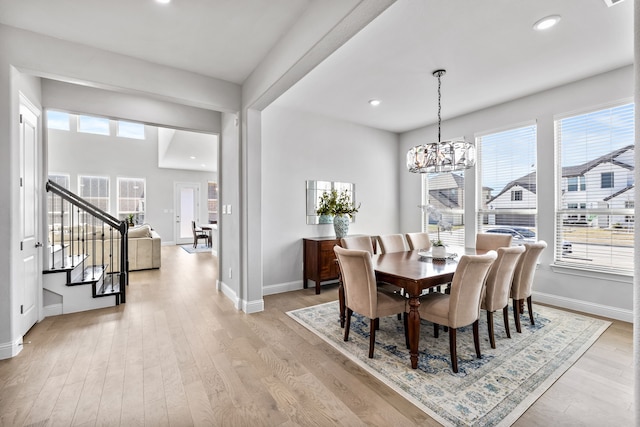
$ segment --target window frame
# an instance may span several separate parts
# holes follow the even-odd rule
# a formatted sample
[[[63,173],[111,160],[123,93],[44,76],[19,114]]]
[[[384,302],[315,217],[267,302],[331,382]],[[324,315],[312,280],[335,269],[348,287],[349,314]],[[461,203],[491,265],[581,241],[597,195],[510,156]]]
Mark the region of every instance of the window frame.
[[[123,220],[128,220],[129,215],[134,214],[134,224],[140,224],[144,223],[146,215],[146,207],[147,203],[146,196],[146,178],[142,177],[122,177],[118,176],[116,180],[117,187],[116,204],[117,217]],[[142,197],[126,197],[121,195],[121,183],[124,181],[128,181],[137,182],[142,184]],[[142,209],[130,210],[122,209],[121,203],[124,201],[132,201],[132,200],[137,202],[137,207],[142,206]]]

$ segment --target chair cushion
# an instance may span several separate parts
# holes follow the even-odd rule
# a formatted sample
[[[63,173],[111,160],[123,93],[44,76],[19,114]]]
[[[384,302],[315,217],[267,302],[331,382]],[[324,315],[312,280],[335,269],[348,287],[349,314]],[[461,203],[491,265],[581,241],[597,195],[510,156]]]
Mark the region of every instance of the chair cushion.
[[[450,295],[435,292],[427,295],[421,298],[419,309],[421,318],[438,324],[448,326],[449,324],[449,313]]]

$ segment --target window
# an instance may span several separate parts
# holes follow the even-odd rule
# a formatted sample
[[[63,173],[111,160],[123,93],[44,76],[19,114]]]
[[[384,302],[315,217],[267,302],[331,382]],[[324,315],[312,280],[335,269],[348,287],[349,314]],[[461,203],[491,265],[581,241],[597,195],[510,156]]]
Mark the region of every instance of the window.
[[[568,177],[567,180],[567,191],[585,191],[586,189],[585,177],[583,176],[580,176],[576,177]]]
[[[218,192],[217,183],[213,182],[208,182],[208,223],[217,223],[218,219]]]
[[[65,215],[68,214],[69,207],[67,202],[63,201],[60,197],[53,197],[53,193],[49,192],[47,195],[48,219],[51,224],[60,222],[61,220],[60,215],[63,210],[63,205]],[[70,183],[70,176],[67,174],[49,174],[48,179],[66,189],[69,189]]]
[[[109,177],[91,176],[84,176],[80,175],[78,179],[78,190],[79,196],[85,199],[90,203],[106,212],[109,211]]]
[[[557,160],[556,218],[556,264],[626,274],[633,274],[634,238],[634,183],[632,177],[635,169],[634,154],[634,104],[627,104],[581,114],[557,118],[555,122]],[[579,193],[571,191],[571,177],[582,176],[586,187]],[[571,243],[571,251],[560,250],[567,247],[567,243]]]
[[[117,205],[118,217],[122,220],[129,220],[130,217],[135,225],[144,223],[145,217],[146,200],[145,196],[146,192],[146,180],[143,178],[128,178],[118,177],[117,182],[118,193],[117,198]]]
[[[534,123],[505,130],[476,136],[478,180],[477,180],[479,200],[478,207],[478,232],[501,233],[503,229],[516,230],[520,233],[535,235],[537,222],[536,155],[536,125]]]
[[[439,237],[447,246],[465,247],[464,218],[464,171],[435,174],[422,174],[423,203],[422,216],[422,229],[430,234],[430,240],[435,240]]]
[[[78,130],[79,132],[95,134],[104,135],[110,135],[109,123],[109,119],[91,116],[79,115],[78,118]]]
[[[121,121],[117,121],[117,136],[120,137],[135,139],[145,139],[145,129],[144,124]]]
[[[56,111],[49,110],[47,113],[47,129],[53,129],[69,131],[70,129],[70,117],[68,113]]]
[[[613,172],[603,172],[605,173],[601,173],[601,188],[605,189],[608,188],[614,188],[614,177]]]

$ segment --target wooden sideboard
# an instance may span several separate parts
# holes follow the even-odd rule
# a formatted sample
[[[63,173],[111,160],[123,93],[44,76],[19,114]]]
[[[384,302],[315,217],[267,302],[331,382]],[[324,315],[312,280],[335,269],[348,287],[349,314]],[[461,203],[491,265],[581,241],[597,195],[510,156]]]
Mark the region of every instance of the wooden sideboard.
[[[303,268],[303,287],[308,288],[308,280],[315,281],[315,293],[320,295],[321,281],[337,280],[339,277],[339,268],[333,248],[336,245],[340,245],[340,239],[333,237],[313,237],[309,238],[303,238],[303,257],[304,261]]]

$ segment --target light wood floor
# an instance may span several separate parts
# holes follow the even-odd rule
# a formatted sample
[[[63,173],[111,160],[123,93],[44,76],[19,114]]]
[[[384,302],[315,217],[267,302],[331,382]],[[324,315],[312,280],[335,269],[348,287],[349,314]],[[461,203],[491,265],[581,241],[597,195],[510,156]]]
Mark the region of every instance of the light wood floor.
[[[287,316],[285,311],[336,299],[336,286],[326,286],[318,296],[310,289],[265,297],[265,312],[251,315],[236,311],[225,297],[215,290],[216,269],[211,254],[189,254],[177,247],[163,247],[162,269],[132,273],[126,304],[108,309],[47,318],[32,328],[25,338],[28,343],[16,358],[0,361],[0,426],[135,425],[161,426],[216,425],[232,426],[357,425],[395,426],[439,424]],[[632,401],[632,331],[630,323],[615,322],[576,364],[572,367],[516,422],[516,426],[582,425],[589,426],[633,426]]]

